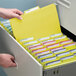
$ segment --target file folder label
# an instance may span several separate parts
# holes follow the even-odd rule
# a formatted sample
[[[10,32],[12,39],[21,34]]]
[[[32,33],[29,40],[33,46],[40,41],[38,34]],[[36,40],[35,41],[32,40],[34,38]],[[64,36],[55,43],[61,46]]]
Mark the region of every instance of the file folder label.
[[[40,48],[42,49],[33,50],[32,53],[38,52],[41,51],[45,51],[47,49],[45,48]]]
[[[55,49],[49,49],[53,52],[54,51],[63,49],[62,45],[61,47],[53,48]]]
[[[41,42],[42,44],[46,43],[50,41],[54,41],[54,39],[48,39],[50,40],[46,40]]]
[[[35,44],[33,43],[38,43],[38,41],[34,41],[30,42],[24,43],[24,45]]]
[[[60,61],[56,61],[48,63],[47,62],[46,66],[52,65],[60,63]]]
[[[42,45],[39,43],[37,44],[29,45],[28,48],[30,49],[34,47]]]
[[[43,52],[37,53],[34,55],[38,56],[50,53],[50,51],[45,51]]]
[[[76,52],[76,49],[70,50],[72,53],[75,52]]]
[[[69,52],[64,52],[66,53],[57,54],[57,56],[69,55],[71,53]]]
[[[51,35],[51,37],[55,37],[60,36],[63,34],[61,33],[57,34]]]
[[[41,48],[43,48],[43,45],[39,45],[41,46],[38,46],[30,48],[30,50]]]
[[[49,37],[45,37],[38,40],[41,41],[46,40],[51,38]]]
[[[8,20],[4,21],[1,21],[2,24],[10,23],[10,21]]]
[[[72,43],[72,40],[69,40],[61,42],[61,44],[67,44]]]
[[[53,51],[53,53],[57,53],[64,52],[67,50],[65,49],[61,49],[59,50]]]
[[[73,58],[75,56],[70,56],[62,58],[61,59],[61,60],[65,60]]]
[[[64,47],[67,47],[75,45],[76,47],[76,43],[72,43],[70,44],[64,45]]]
[[[26,38],[19,41],[22,42],[32,40],[35,38],[33,37],[29,38]]]
[[[55,44],[47,46],[47,48],[52,48],[57,47],[61,44],[57,43],[59,44]]]
[[[46,45],[55,44],[57,42],[55,41],[50,41],[42,44]]]
[[[51,61],[56,59],[56,57],[53,57],[49,58],[41,60],[41,62],[44,62]]]
[[[37,57],[39,58],[42,58],[54,55],[51,53],[47,54],[43,55]]]
[[[62,36],[62,37],[55,38],[55,40],[58,40],[66,38],[66,36]]]

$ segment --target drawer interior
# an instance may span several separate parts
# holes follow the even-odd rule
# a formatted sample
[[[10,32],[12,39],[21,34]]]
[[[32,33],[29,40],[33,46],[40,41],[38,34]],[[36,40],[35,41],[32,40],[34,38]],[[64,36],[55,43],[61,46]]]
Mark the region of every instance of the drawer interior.
[[[48,63],[51,64],[52,62],[55,62],[55,61],[59,62],[60,59],[65,58],[65,57],[72,56],[75,52],[71,54],[65,56],[63,56],[58,59],[56,59],[55,60],[51,62],[51,61],[49,61],[50,58],[53,58],[54,59],[53,57],[56,57],[58,54],[61,54],[61,53],[57,53],[55,55],[53,54],[53,56],[48,56],[48,55],[51,55],[53,53],[51,52],[50,54],[48,53],[48,50],[46,50],[44,51],[45,54],[44,55],[37,56],[36,58],[34,54],[32,54],[33,57],[35,57],[35,59],[37,59],[41,65],[43,65],[43,68],[46,64],[48,64]],[[72,34],[73,34],[66,30],[65,28],[61,27],[62,31],[65,35],[61,36],[60,37],[62,37],[66,35],[68,38],[71,38],[71,39],[64,39],[64,40],[62,40],[61,42],[59,42],[60,44],[61,42],[67,41],[72,39],[73,41],[76,41],[76,39],[75,38],[76,36]],[[4,22],[2,22],[3,23],[3,26],[13,37],[12,30],[10,24],[9,24],[9,21],[4,21]],[[61,46],[55,47],[54,49],[51,49],[51,50],[55,50],[56,51],[55,48],[61,48],[59,50],[64,49],[64,48],[62,48],[62,45],[60,45]],[[45,43],[45,46],[41,46],[39,45],[40,47],[39,48],[40,48],[40,50],[43,50],[43,47],[45,49],[45,47],[46,45],[48,45],[48,43],[47,44]],[[68,53],[68,51],[62,52],[62,54],[64,53],[65,54]],[[45,58],[42,58],[38,60],[38,58],[37,57],[45,57]],[[35,54],[40,54],[40,52],[35,53]],[[49,39],[46,40],[47,42],[49,42]],[[44,41],[41,41],[41,43],[46,41],[45,40]],[[36,51],[36,49],[35,50],[33,50],[33,52]],[[20,43],[24,47],[22,43]],[[50,67],[46,68],[49,69]],[[27,48],[24,48],[28,50]],[[59,38],[59,36],[57,38]],[[71,50],[73,50],[73,48]],[[47,55],[48,57],[46,57]],[[41,61],[43,61],[42,63]],[[48,60],[49,62],[47,62]],[[60,65],[61,67],[62,65]],[[58,42],[56,44],[58,43]],[[75,49],[75,47],[74,48]],[[29,52],[31,54],[31,53]],[[52,41],[53,42],[53,41]],[[72,43],[73,43],[73,42]],[[39,43],[38,43],[39,44]],[[68,44],[69,44],[69,43]],[[43,44],[44,45],[44,44]],[[32,47],[31,47],[32,48]],[[38,49],[37,50],[38,50]],[[54,52],[53,52],[54,53]],[[47,63],[46,62],[47,62]],[[56,66],[57,67],[57,66]],[[53,67],[52,68],[53,68]],[[44,69],[45,69],[45,68]]]

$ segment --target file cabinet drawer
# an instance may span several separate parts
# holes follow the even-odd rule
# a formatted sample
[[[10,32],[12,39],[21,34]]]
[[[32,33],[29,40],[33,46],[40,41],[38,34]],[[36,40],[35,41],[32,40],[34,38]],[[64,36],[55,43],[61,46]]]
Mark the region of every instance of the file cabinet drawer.
[[[0,39],[2,40],[3,44],[2,43],[4,49],[6,45],[7,48],[5,49],[10,52],[8,53],[10,53],[15,56],[16,61],[17,65],[17,67],[13,67],[12,69],[12,67],[7,69],[4,69],[7,75],[10,76],[65,76],[63,75],[67,76],[71,76],[71,75],[75,76],[76,74],[75,69],[76,71],[76,63],[72,63],[68,65],[60,66],[50,69],[44,70],[43,69],[42,65],[36,60],[34,60],[36,59],[32,57],[27,51],[27,50],[24,49],[11,35],[1,27],[0,28]],[[64,28],[63,30],[65,30]]]

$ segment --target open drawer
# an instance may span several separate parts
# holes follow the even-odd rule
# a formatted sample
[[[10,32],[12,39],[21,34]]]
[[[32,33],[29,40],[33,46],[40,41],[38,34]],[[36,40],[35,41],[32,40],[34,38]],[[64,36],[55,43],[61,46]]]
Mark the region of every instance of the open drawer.
[[[15,67],[11,68],[13,67],[6,69],[4,69],[8,76],[73,76],[71,75],[75,76],[76,74],[75,69],[76,71],[76,61],[75,61],[68,63],[67,61],[67,64],[61,65],[54,67],[46,69],[44,69],[44,67],[30,54],[20,43],[16,41],[16,39],[12,36],[1,26],[0,27],[0,39],[2,43],[3,47],[3,49],[4,47],[6,51],[10,51],[8,52],[15,56],[16,61],[17,65],[17,67],[13,68]],[[62,29],[63,33],[66,34],[65,30],[66,31],[68,32],[66,29],[62,28]],[[76,37],[74,35],[69,32],[71,36]],[[70,39],[70,36],[69,37]],[[75,39],[74,40],[75,42]]]
[[[17,67],[12,68],[4,69],[7,75],[10,76],[26,76],[24,75],[29,76],[71,76],[71,75],[75,76],[76,74],[75,70],[76,72],[76,63],[72,63],[68,65],[60,66],[55,68],[49,69],[44,71],[42,65],[36,60],[31,56],[33,55],[31,55],[26,51],[28,50],[24,50],[26,49],[22,47],[10,34],[5,31],[7,30],[4,30],[1,26],[0,28],[0,40],[2,40],[2,43],[0,43],[3,47],[4,49],[5,47],[5,52],[8,51],[10,51],[7,53],[10,53],[15,56],[16,61],[18,65],[17,66]]]

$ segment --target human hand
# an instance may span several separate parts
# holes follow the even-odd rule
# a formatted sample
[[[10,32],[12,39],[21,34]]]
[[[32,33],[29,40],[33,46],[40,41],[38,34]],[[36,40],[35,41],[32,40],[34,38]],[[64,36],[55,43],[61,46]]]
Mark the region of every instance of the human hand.
[[[16,67],[16,63],[14,62],[15,58],[11,55],[7,54],[0,54],[0,66],[4,67],[5,68],[12,67]]]
[[[19,15],[22,15],[24,13],[17,9],[10,9],[0,8],[0,17],[5,18],[3,19],[7,19],[16,18],[21,19],[23,18]]]

